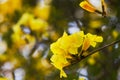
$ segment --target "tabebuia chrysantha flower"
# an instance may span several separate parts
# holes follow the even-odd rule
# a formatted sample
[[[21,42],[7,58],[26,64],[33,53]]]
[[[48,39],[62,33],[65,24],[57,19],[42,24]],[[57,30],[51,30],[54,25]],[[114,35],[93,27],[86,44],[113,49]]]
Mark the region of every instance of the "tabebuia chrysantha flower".
[[[93,35],[89,33],[85,35],[83,31],[79,31],[81,32],[72,33],[74,34],[68,35],[65,31],[62,37],[60,38],[55,42],[50,45],[50,48],[53,53],[53,54],[50,60],[51,60],[52,64],[58,69],[60,70],[60,75],[61,79],[63,77],[67,77],[66,73],[64,72],[63,68],[71,64],[70,60],[73,60],[73,56],[71,55],[77,55],[81,53],[78,51],[78,47],[79,49],[81,46],[81,51],[86,51],[90,46],[95,47],[98,42],[102,42],[103,40],[103,38],[101,36]]]

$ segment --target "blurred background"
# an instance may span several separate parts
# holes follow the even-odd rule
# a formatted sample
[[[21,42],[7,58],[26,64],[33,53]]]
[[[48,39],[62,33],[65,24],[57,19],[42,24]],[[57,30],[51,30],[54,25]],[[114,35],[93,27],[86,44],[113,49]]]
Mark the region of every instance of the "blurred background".
[[[104,17],[98,14],[94,13],[90,13],[82,9],[79,5],[79,3],[84,0],[0,0],[0,80],[6,80],[5,77],[9,80],[83,80],[84,77],[85,79],[86,80],[120,80],[120,44],[118,43],[112,46],[105,48],[102,50],[97,52],[91,56],[85,59],[79,63],[71,66],[69,67],[65,70],[69,77],[60,79],[59,74],[59,70],[57,70],[52,64],[51,66],[50,58],[52,55],[52,53],[49,48],[51,43],[55,42],[58,38],[62,36],[63,32],[65,31],[70,34],[74,33],[75,32],[83,30],[85,33],[89,33],[96,34],[102,36],[103,36],[104,40],[103,43],[99,44],[97,47],[103,46],[119,39],[120,39],[120,4],[119,0],[105,0],[107,10],[107,17]],[[94,50],[95,49],[91,48],[87,52]]]

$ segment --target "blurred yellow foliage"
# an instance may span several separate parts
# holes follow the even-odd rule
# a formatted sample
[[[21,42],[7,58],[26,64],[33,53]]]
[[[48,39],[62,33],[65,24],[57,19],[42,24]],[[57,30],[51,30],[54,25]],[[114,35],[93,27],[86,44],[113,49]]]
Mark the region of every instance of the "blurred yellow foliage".
[[[9,58],[8,57],[6,54],[0,54],[0,61],[4,62],[5,61]]]
[[[20,35],[20,34],[15,33],[12,35],[12,39],[13,41],[16,45],[17,46],[19,47],[24,45],[28,43],[35,43],[35,39],[34,36],[28,35],[30,34],[27,34],[23,35],[25,34]]]
[[[20,27],[21,23],[23,25],[28,26],[30,22],[30,19],[31,21],[34,17],[34,15],[26,12],[26,13],[23,14],[17,23]]]
[[[4,15],[5,14],[10,14],[14,12],[16,10],[21,9],[21,0],[5,0],[7,1],[1,4],[0,5],[0,13]],[[19,4],[19,5],[18,6],[18,4]]]
[[[80,77],[79,80],[86,80],[84,77]]]
[[[37,31],[42,32],[46,31],[48,26],[47,22],[43,21],[45,20],[39,19],[32,19],[31,21],[30,19],[30,23],[29,26],[30,24],[30,29],[34,31]]]
[[[101,21],[97,20],[92,21],[92,19],[89,24],[90,27],[93,28],[97,28],[101,27],[102,23]]]
[[[0,3],[0,15],[2,16],[6,16],[7,14],[11,14],[16,10],[20,10],[22,5],[21,2],[21,0],[5,0],[5,1],[6,2]]]
[[[38,31],[40,33],[44,33],[46,36],[46,31],[48,27],[48,23],[45,21],[39,18],[34,18],[34,15],[29,13],[24,13],[18,22],[13,26],[13,30],[14,34],[12,34],[13,43],[14,42],[15,42],[17,46],[24,45],[27,43],[26,40],[29,42],[31,42],[35,43],[35,37],[34,37],[29,34],[24,33],[23,28],[22,30],[22,26],[24,28],[25,27],[29,29],[29,27],[31,31]]]
[[[39,5],[41,4],[37,5],[35,9],[34,8],[34,12],[35,16],[36,16],[44,20],[48,20],[50,12],[50,5]]]
[[[116,38],[117,38],[119,34],[117,30],[113,30],[112,33],[113,37]]]
[[[51,34],[50,39],[52,39],[52,41],[56,41],[59,37],[59,34],[57,32],[51,31],[50,34],[50,36]]]
[[[94,65],[96,62],[94,58],[90,57],[88,60],[88,62],[90,65]]]
[[[9,79],[5,78],[0,77],[0,80],[7,80]]]
[[[29,13],[24,13],[20,19],[17,24],[20,28],[21,25],[28,27],[32,30],[34,31],[45,32],[43,31],[47,30],[48,24],[47,22],[39,18],[34,18],[34,15]],[[20,30],[19,28],[18,30]]]
[[[99,56],[99,52],[94,53],[93,56],[92,54],[88,60],[88,62],[90,65],[94,65],[96,62],[95,58],[99,58],[100,54]]]

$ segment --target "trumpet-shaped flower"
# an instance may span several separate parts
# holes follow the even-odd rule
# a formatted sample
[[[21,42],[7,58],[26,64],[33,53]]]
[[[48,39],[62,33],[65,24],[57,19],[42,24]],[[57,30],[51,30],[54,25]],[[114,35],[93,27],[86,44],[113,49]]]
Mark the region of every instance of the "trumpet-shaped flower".
[[[76,55],[74,54],[78,54],[78,53],[77,49],[82,45],[83,41],[83,38],[84,34],[81,30],[81,32],[78,32],[71,35],[68,35],[65,31],[62,37],[58,39],[55,43],[51,44],[50,49],[51,47],[51,50],[53,53],[54,54],[51,58],[52,63],[56,68],[60,70],[60,77],[63,77],[61,76],[66,77],[67,77],[67,76],[63,70],[64,67],[69,65],[70,64],[68,60],[67,62],[67,59],[71,59],[71,57],[72,59],[71,54]]]
[[[86,51],[90,46],[95,47],[97,42],[102,42],[103,40],[103,38],[101,36],[93,35],[89,33],[85,36],[82,48],[82,50]]]
[[[78,48],[81,47],[82,47],[82,50],[85,51],[90,47],[90,46],[95,47],[97,42],[102,42],[103,40],[103,38],[101,36],[93,35],[89,33],[86,35],[85,36],[83,31],[79,31],[81,32],[77,32],[71,35],[68,35],[65,31],[62,37],[60,38],[55,42],[51,44],[50,48],[53,53],[53,55],[50,60],[51,60],[53,65],[58,69],[60,70],[60,77],[67,77],[66,73],[64,72],[63,68],[69,65],[70,65],[70,61],[67,60],[72,60],[73,57],[70,55],[78,55],[79,51],[78,53]]]
[[[81,32],[77,32],[71,35],[66,35],[68,34],[64,32],[63,36],[57,40],[58,41],[52,44],[51,45],[51,51],[55,54],[61,54],[62,55],[66,53],[66,54],[70,53],[68,54],[77,54],[78,53],[77,50],[82,44],[83,42],[83,38],[84,34],[81,30]]]
[[[81,32],[77,32],[71,35],[70,35],[62,40],[61,42],[62,44],[61,43],[61,48],[66,49],[68,53],[73,54],[78,54],[78,51],[77,51],[80,46],[81,46],[83,42],[83,38],[84,34],[82,30]]]
[[[63,71],[63,67],[68,66],[70,63],[67,61],[66,56],[60,55],[53,55],[51,58],[52,63],[56,68],[60,70],[60,77],[63,77],[61,76],[66,77],[67,77],[66,73]]]

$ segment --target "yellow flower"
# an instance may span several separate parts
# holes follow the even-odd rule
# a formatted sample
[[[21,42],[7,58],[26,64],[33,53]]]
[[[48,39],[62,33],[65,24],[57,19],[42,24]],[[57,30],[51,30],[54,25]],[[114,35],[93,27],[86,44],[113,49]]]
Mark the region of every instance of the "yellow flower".
[[[61,45],[64,45],[61,47],[66,48],[67,48],[69,53],[72,54],[78,54],[78,48],[82,45],[83,41],[84,34],[82,30],[81,32],[77,32],[69,36],[68,39],[62,40],[65,42]]]
[[[60,48],[60,45],[63,38],[68,36],[65,32],[61,38],[60,38],[55,42],[51,44],[50,48],[53,53],[53,54],[57,54],[64,55],[65,53],[64,49]]]
[[[90,4],[89,5],[88,1],[82,1],[79,5],[84,9],[90,12],[95,12],[96,9]]]
[[[60,77],[67,77],[66,73],[64,72],[63,68],[71,64],[70,61],[71,60],[72,62],[73,58],[72,60],[73,57],[70,55],[76,55],[80,52],[78,52],[78,48],[82,46],[82,50],[86,51],[90,46],[95,47],[97,42],[102,42],[103,40],[103,38],[101,36],[93,35],[89,33],[86,35],[85,36],[83,31],[79,31],[81,32],[77,32],[73,34],[69,35],[65,32],[64,33],[62,37],[60,38],[55,42],[50,45],[50,48],[53,53],[53,55],[50,60],[51,60],[53,65],[58,69],[60,70]]]
[[[63,77],[61,76],[66,77],[67,77],[67,76],[65,72],[63,70],[64,67],[69,65],[70,64],[68,60],[67,62],[67,59],[71,59],[71,57],[72,59],[71,54],[76,55],[74,54],[78,54],[78,53],[77,49],[82,45],[83,41],[84,34],[81,30],[81,32],[77,32],[71,35],[68,35],[65,31],[62,37],[60,38],[55,42],[51,44],[50,48],[54,55],[51,57],[52,64],[58,69],[60,70],[60,77]]]
[[[67,77],[66,73],[64,72],[63,67],[68,66],[70,64],[67,60],[65,56],[61,55],[56,55],[56,54],[52,56],[51,59],[52,63],[56,68],[60,70],[60,77],[63,77],[61,76],[66,77]]]
[[[97,1],[89,0],[86,0],[82,1],[79,5],[84,9],[87,11],[91,12],[95,12],[99,14],[102,14],[102,16],[106,16],[106,4],[104,0],[95,0]]]
[[[56,53],[59,54],[59,53],[62,54],[68,53],[72,54],[76,54],[79,52],[77,50],[79,46],[80,48],[81,44],[82,46],[84,33],[81,31],[82,32],[77,32],[71,35],[67,35],[67,34],[65,31],[62,37],[57,40],[58,41],[52,44],[51,43],[51,48],[52,52],[54,52],[55,55]]]
[[[97,42],[102,42],[103,40],[103,38],[101,36],[93,35],[89,33],[85,36],[82,48],[82,50],[86,51],[90,46],[95,47]]]
[[[74,54],[78,54],[78,50],[77,52],[78,46],[79,48],[82,44],[83,40],[83,36],[81,36],[85,34],[82,32],[77,32],[73,34],[68,36],[67,35],[66,33],[63,34],[66,34],[66,37],[64,37],[62,38],[60,43],[60,47],[66,51],[67,53]]]
[[[90,46],[90,42],[89,38],[85,38],[83,43],[82,50],[86,51]]]

